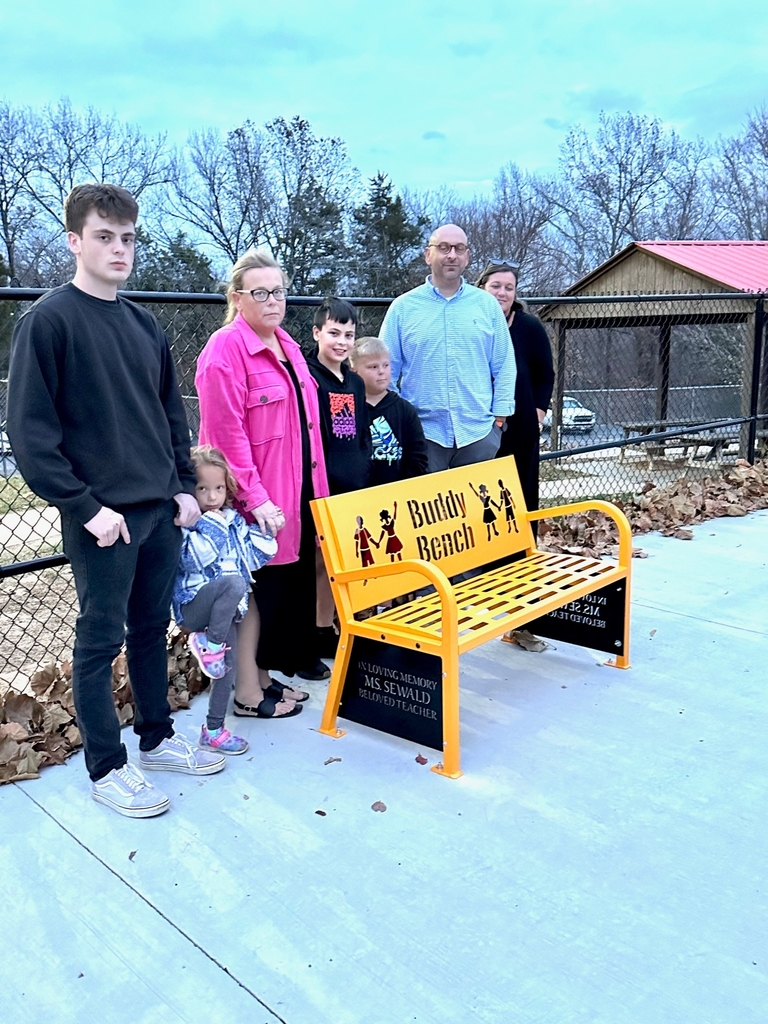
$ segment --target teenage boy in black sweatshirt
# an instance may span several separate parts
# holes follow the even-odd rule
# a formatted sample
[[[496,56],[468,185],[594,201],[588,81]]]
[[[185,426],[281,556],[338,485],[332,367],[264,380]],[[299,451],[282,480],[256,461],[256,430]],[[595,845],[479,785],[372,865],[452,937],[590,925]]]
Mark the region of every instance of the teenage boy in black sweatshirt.
[[[423,429],[414,406],[390,389],[391,377],[389,351],[385,342],[378,337],[367,337],[356,340],[349,358],[350,366],[362,379],[365,385],[366,407],[372,443],[370,487],[426,474],[428,470],[428,453]]]
[[[111,664],[125,641],[136,712],[140,767],[206,776],[224,768],[222,754],[199,750],[174,733],[167,697],[166,633],[170,615],[170,600],[179,558],[182,527],[191,527],[199,516],[195,472],[189,457],[189,431],[167,339],[152,314],[116,293],[132,271],[138,207],[131,193],[115,185],[79,185],[68,194],[64,209],[68,245],[77,260],[73,281],[46,293],[22,316],[14,331],[9,383],[8,432],[18,468],[33,491],[60,510],[64,550],[69,559],[80,605],[73,659],[73,696],[94,799],[129,817],[149,817],[166,811],[170,801],[128,761],[112,697]]]
[[[362,379],[348,368],[346,361],[355,340],[357,313],[351,304],[332,295],[324,300],[314,316],[313,337],[318,348],[307,360],[310,371],[317,382],[322,434],[329,485],[331,495],[349,492],[368,486],[371,462],[371,445],[365,406],[365,389]],[[319,654],[324,657],[334,657],[338,639],[333,626],[334,605],[322,559],[318,551],[317,576],[318,599],[317,618]],[[330,674],[320,661],[317,668],[321,674],[298,673],[303,679],[323,678]]]

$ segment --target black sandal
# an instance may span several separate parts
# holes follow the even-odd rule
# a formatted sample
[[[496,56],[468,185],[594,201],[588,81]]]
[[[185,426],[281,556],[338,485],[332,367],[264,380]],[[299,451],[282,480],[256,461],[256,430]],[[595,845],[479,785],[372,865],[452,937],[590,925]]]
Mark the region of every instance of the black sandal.
[[[302,703],[308,700],[311,695],[307,692],[300,690],[295,691],[302,695],[297,698],[293,697],[287,698],[284,697],[284,691],[287,689],[294,689],[294,687],[280,682],[274,679],[270,679],[270,684],[264,692],[264,695],[272,698],[278,701],[282,699],[288,699],[293,700],[297,703]]]
[[[235,717],[253,717],[273,719],[280,719],[293,717],[301,712],[303,708],[301,704],[297,704],[288,712],[282,715],[276,715],[275,712],[278,701],[271,697],[265,696],[257,706],[254,706],[242,703],[235,698],[234,703],[235,707],[234,712]]]

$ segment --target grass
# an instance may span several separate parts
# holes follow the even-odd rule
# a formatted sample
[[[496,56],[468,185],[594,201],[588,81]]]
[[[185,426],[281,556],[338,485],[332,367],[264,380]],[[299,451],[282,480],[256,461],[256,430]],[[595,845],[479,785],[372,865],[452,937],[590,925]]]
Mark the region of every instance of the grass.
[[[31,508],[47,508],[47,502],[37,496],[29,489],[20,475],[16,474],[10,477],[0,477],[0,516],[10,512],[23,512]]]

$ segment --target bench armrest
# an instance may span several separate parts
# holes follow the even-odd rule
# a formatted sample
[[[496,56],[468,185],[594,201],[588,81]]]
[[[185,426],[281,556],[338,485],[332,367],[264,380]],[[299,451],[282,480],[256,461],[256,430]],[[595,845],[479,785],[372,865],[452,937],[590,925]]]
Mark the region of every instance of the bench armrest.
[[[425,577],[426,581],[434,586],[440,598],[443,636],[456,636],[458,625],[457,608],[448,579],[440,569],[421,559],[407,559],[381,565],[330,573],[330,580],[339,584],[347,584],[377,577],[396,575],[411,572]],[[450,634],[447,630],[453,630]]]
[[[585,501],[541,509],[527,513],[528,520],[536,520],[593,511],[601,511],[615,522],[619,533],[619,564],[629,570],[632,554],[632,537],[630,525],[624,513],[610,502],[599,500]]]

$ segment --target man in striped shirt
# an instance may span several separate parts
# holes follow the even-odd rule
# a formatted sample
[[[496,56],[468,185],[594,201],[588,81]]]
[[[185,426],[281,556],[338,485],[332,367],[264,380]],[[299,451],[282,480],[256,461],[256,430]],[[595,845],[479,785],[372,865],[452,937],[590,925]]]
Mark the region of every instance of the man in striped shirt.
[[[464,230],[449,223],[434,231],[424,255],[431,272],[425,283],[395,299],[384,320],[381,335],[389,347],[393,384],[418,412],[427,441],[430,473],[495,458],[506,418],[514,412],[516,366],[507,323],[494,296],[467,283],[462,275],[469,262],[469,250]]]

